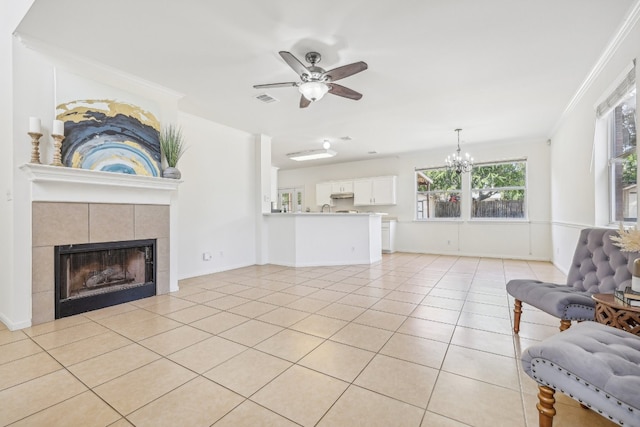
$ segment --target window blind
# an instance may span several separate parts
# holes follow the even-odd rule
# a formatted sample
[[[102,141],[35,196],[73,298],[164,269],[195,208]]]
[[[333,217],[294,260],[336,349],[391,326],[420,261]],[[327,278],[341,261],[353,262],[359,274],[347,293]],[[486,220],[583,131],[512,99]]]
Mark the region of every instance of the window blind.
[[[621,82],[611,94],[602,102],[596,107],[596,114],[597,118],[602,118],[613,108],[635,87],[636,81],[636,61],[634,58],[632,68],[626,75]]]

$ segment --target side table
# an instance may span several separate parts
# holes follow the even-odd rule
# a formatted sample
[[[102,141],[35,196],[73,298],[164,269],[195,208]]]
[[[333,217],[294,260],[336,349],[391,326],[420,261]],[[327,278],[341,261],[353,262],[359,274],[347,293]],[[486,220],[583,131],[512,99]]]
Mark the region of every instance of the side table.
[[[600,323],[624,330],[636,335],[640,335],[640,307],[636,306],[632,306],[624,303],[615,298],[613,294],[595,294],[591,296],[596,303],[595,314],[595,320]]]

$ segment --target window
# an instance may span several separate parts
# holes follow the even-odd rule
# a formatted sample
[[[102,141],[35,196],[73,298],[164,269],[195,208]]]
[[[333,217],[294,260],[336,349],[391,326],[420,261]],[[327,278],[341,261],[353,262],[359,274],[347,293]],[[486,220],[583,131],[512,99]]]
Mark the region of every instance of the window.
[[[472,199],[471,218],[525,218],[526,186],[526,161],[514,161],[474,166],[471,172],[471,193]]]
[[[301,212],[304,204],[304,187],[297,187],[295,188],[284,188],[278,189],[279,197],[279,207],[282,212]]]
[[[609,114],[608,120],[610,132],[609,141],[610,141],[609,174],[611,222],[629,221],[634,223],[637,219],[637,169],[636,134],[636,91],[635,87],[630,91],[626,93]]]
[[[637,182],[636,125],[637,121],[636,102],[636,68],[635,61],[627,67],[614,88],[596,108],[596,123],[594,144],[602,140],[604,144],[599,146],[606,149],[606,162],[601,163],[608,176],[608,182],[603,185],[601,202],[605,200],[604,191],[608,189],[608,218],[603,218],[603,224],[608,219],[608,223],[623,222],[637,222]]]
[[[445,168],[432,169],[416,170],[416,187],[417,191],[416,208],[416,219],[421,220],[437,218],[459,218],[461,213],[460,207],[461,197],[461,176]]]

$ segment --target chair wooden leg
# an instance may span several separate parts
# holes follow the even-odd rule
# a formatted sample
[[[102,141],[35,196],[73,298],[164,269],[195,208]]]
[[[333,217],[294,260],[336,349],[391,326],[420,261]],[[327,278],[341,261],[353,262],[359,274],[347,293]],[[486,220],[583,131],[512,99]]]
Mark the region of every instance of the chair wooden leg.
[[[561,319],[560,324],[560,331],[563,331],[569,329],[571,325],[571,321],[566,319]]]
[[[513,329],[515,334],[519,334],[519,329],[520,321],[522,310],[522,301],[515,299],[514,312],[514,325]]]
[[[553,417],[555,416],[556,412],[554,408],[555,401],[554,396],[555,390],[547,386],[539,385],[539,393],[538,395],[539,401],[536,406],[538,410],[539,414],[539,427],[552,427],[553,423]]]

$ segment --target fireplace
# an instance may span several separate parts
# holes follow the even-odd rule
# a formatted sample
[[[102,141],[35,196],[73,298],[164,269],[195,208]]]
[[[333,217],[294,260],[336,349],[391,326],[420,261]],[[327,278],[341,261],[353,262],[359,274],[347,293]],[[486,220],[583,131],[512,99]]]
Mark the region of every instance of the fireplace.
[[[177,221],[173,219],[177,208],[177,192],[180,181],[161,178],[96,171],[28,163],[20,166],[30,183],[30,191],[24,192],[31,195],[31,206],[23,205],[19,211],[25,213],[25,222],[30,215],[31,234],[31,257],[16,257],[16,270],[18,274],[15,279],[17,295],[14,318],[11,328],[16,329],[54,321],[58,309],[54,250],[56,246],[90,244],[147,239],[154,239],[156,243],[154,256],[156,295],[163,295],[178,290],[177,273],[177,255],[171,244],[171,236],[177,235]],[[26,221],[19,232],[29,234]],[[22,286],[22,282],[31,284],[30,288]]]
[[[54,247],[55,292],[55,318],[60,318],[151,296],[156,294],[156,239],[146,239],[115,242],[61,245]]]

